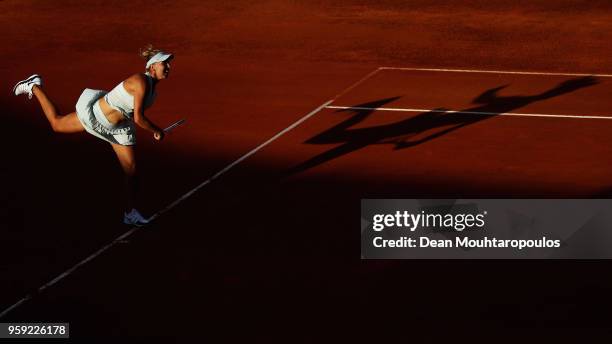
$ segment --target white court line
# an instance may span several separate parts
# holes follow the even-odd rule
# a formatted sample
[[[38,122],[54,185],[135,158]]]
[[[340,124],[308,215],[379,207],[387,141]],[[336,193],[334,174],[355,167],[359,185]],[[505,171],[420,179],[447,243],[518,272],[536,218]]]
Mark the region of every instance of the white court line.
[[[508,112],[504,113],[490,112],[464,111],[459,110],[457,111],[449,110],[427,109],[394,108],[386,108],[378,107],[380,108],[364,107],[340,106],[331,106],[325,106],[328,109],[356,110],[379,111],[415,112],[432,112],[437,113],[460,114],[469,114],[491,116],[508,116],[531,117],[543,117],[564,118],[587,119],[602,119],[611,120],[612,116],[575,115],[564,115],[546,114],[524,113],[512,113]]]
[[[334,96],[332,101],[334,101],[340,97],[341,96],[347,93],[370,78],[381,70],[381,68],[377,68],[371,72],[345,89],[341,92]]]
[[[565,73],[543,72],[535,72],[513,71],[489,70],[456,69],[427,68],[419,68],[397,67],[380,67],[379,70],[392,70],[415,71],[421,71],[444,72],[450,72],[473,73],[505,74],[532,75],[560,76],[583,76],[604,77],[602,78],[612,77],[612,74],[599,74],[577,73]]]
[[[378,72],[378,68],[348,87],[332,99],[326,102],[315,109],[275,135],[266,141],[242,156],[224,168],[208,179],[204,181],[191,190],[150,217],[148,221],[152,221],[164,213],[170,210],[202,188],[241,162],[254,154],[289,131],[296,127],[325,108],[339,97],[363,82]],[[141,228],[133,226],[129,230],[78,263],[37,289],[35,293],[29,294],[24,297],[0,313],[0,320],[10,312],[46,289],[52,286],[71,274],[79,268],[92,260],[118,243],[123,241]]]
[[[152,221],[192,195],[200,189],[214,180],[238,164],[280,137],[287,132],[293,129],[323,109],[335,100],[329,100],[294,123],[281,131],[266,141],[242,156],[218,172],[210,178],[206,180],[155,214],[148,220]]]

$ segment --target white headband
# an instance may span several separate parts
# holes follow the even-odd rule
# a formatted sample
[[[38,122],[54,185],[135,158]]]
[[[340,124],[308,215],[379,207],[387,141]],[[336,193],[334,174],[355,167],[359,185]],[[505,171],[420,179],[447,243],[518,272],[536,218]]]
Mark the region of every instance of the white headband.
[[[148,60],[145,68],[147,69],[153,64],[158,62],[169,61],[173,59],[173,55],[169,53],[167,53],[160,51]]]

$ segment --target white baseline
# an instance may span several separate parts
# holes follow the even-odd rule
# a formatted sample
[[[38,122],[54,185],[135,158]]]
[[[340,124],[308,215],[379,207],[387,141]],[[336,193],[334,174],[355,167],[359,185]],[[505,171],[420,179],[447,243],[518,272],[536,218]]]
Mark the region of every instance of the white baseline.
[[[605,78],[612,77],[612,74],[603,74],[581,73],[571,73],[549,72],[537,72],[515,71],[489,70],[465,69],[456,69],[434,68],[420,68],[398,67],[379,67],[379,70],[389,70],[412,71],[420,71],[443,72],[477,73],[502,74],[534,75],[557,76],[587,76],[600,77]]]
[[[606,115],[574,115],[552,114],[519,113],[512,113],[508,112],[504,113],[490,112],[466,111],[457,110],[423,109],[401,108],[388,108],[380,107],[378,108],[370,107],[335,106],[329,105],[324,108],[330,109],[353,110],[378,111],[414,112],[430,112],[437,113],[460,114],[467,114],[489,116],[507,116],[530,117],[542,117],[563,118],[586,119],[598,119],[611,120],[612,116]]]

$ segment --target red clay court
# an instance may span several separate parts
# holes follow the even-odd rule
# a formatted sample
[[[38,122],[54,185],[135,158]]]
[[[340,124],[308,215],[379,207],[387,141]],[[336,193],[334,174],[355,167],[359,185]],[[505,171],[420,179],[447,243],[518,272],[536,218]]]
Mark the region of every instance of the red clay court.
[[[170,342],[280,339],[289,334],[296,341],[366,338],[449,339],[451,333],[438,329],[441,324],[458,333],[501,334],[508,340],[598,337],[609,333],[610,263],[603,261],[360,261],[359,206],[361,198],[608,198],[612,192],[612,123],[611,4],[605,1],[518,1],[511,5],[501,1],[344,1],[336,2],[284,1],[205,3],[195,1],[151,2],[9,1],[0,1],[0,21],[3,29],[3,128],[2,209],[0,322],[70,322],[72,338],[105,341],[124,338]],[[121,225],[122,174],[109,145],[87,134],[54,135],[35,102],[11,96],[13,83],[34,72],[44,76],[45,88],[62,112],[71,112],[83,87],[109,90],[121,79],[143,68],[137,50],[149,42],[176,55],[169,80],[159,85],[157,102],[146,115],[162,127],[184,117],[188,121],[159,144],[139,128],[138,147],[145,213],[157,216],[151,225],[136,231]]]

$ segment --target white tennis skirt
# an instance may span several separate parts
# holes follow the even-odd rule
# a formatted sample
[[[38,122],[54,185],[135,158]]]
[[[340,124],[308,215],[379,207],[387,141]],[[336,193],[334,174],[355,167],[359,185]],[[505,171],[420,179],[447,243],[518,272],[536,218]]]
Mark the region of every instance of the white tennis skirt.
[[[85,89],[79,98],[76,105],[76,113],[81,123],[87,132],[101,139],[111,143],[129,146],[136,143],[135,127],[132,120],[125,120],[116,125],[110,123],[104,114],[97,101],[102,97],[107,94],[107,91],[89,89]]]

